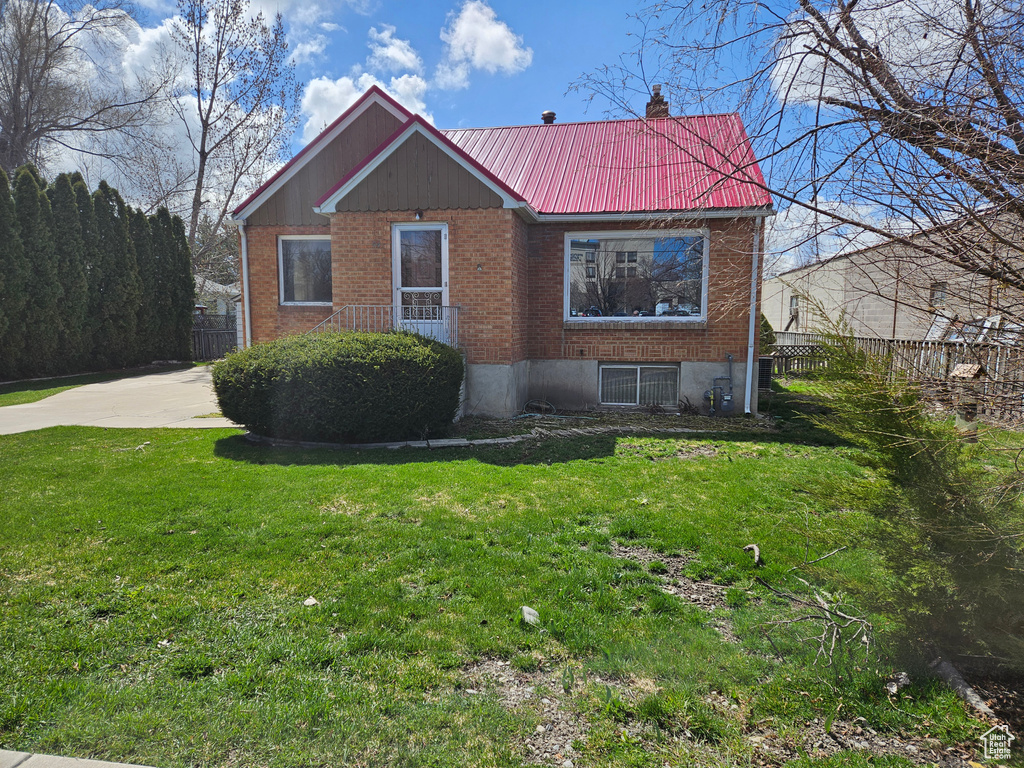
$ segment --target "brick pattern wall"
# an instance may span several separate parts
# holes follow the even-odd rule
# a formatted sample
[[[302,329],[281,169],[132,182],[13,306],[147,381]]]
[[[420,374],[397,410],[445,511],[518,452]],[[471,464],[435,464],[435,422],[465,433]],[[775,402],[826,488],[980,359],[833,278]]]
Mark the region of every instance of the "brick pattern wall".
[[[564,322],[564,232],[645,229],[644,224],[528,225],[512,210],[495,209],[424,211],[423,222],[449,224],[449,304],[459,306],[459,335],[469,363],[508,364],[527,359],[573,359],[627,362],[721,362],[728,352],[745,361],[747,343],[750,275],[754,224],[752,218],[711,222],[708,320],[706,324],[606,322],[592,325]],[[415,222],[413,212],[365,212],[334,215],[330,227],[247,227],[254,343],[309,330],[332,313],[331,307],[280,306],[277,265],[277,236],[287,234],[321,234],[332,239],[333,306],[392,304],[391,224]]]
[[[252,294],[250,308],[252,324],[252,339],[254,343],[269,341],[284,336],[309,331],[332,313],[332,308],[323,306],[281,305],[278,268],[277,239],[279,235],[315,235],[330,236],[330,229],[325,226],[316,227],[300,226],[250,226],[246,228],[249,266],[249,286]]]
[[[470,363],[508,364],[524,358],[526,346],[525,296],[527,288],[525,264],[526,228],[517,215],[505,208],[470,210],[425,210],[422,222],[448,224],[449,287],[448,304],[459,307],[459,339]],[[392,223],[415,223],[414,212],[353,212],[332,216],[332,248],[333,296],[335,307],[350,305],[389,305],[392,301]]]
[[[621,223],[572,225],[556,224],[532,225],[529,229],[529,303],[528,358],[533,359],[575,359],[613,362],[720,362],[730,352],[740,361],[745,359],[748,344],[751,261],[754,231],[754,219],[713,220],[710,225],[708,320],[703,325],[668,322],[639,323],[606,321],[590,324],[564,322],[564,236],[565,232],[648,229],[643,223]],[[704,222],[681,223],[678,228],[699,228]]]

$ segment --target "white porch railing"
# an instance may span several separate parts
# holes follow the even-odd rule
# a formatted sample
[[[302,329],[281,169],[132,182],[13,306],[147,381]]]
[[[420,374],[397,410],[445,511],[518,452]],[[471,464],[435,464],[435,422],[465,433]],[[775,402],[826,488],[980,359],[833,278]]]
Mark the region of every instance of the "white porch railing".
[[[309,332],[313,333],[348,330],[367,332],[385,332],[393,330],[406,330],[437,340],[454,347],[458,347],[458,306],[408,306],[398,307],[387,305],[348,305],[338,310]]]

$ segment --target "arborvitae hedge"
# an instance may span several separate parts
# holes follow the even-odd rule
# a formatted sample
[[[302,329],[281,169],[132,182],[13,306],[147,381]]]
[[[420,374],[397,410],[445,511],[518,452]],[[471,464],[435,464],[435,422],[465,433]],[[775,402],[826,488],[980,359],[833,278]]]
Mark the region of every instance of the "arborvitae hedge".
[[[49,188],[34,166],[19,168],[13,192],[8,179],[0,170],[0,380],[96,370],[169,359],[187,360],[191,354],[191,328],[194,297],[189,254],[182,221],[162,210],[150,218],[127,207],[116,190],[103,182],[92,196],[79,173],[59,176]],[[167,256],[158,264],[155,230],[159,229]]]
[[[180,217],[170,215],[166,208],[160,208],[154,216],[150,217],[154,263],[159,294],[154,300],[159,302],[157,315],[160,342],[156,349],[164,359],[181,359],[191,354],[191,338],[192,316],[195,299],[195,287],[191,272],[191,259],[184,225]]]
[[[325,442],[369,442],[442,437],[448,433],[457,411],[464,370],[462,356],[454,349],[436,341],[405,332],[380,334],[345,332],[294,336],[262,344],[231,354],[213,367],[213,381],[223,415],[259,434],[272,437]]]
[[[85,250],[75,193],[69,174],[61,174],[47,190],[53,214],[53,234],[58,276],[62,292],[62,297],[59,312],[59,331],[57,361],[57,371],[62,372],[79,371],[88,359],[88,352],[85,342],[85,328],[88,310],[88,285],[85,272]]]
[[[28,268],[21,243],[13,199],[6,174],[0,169],[0,379],[8,379],[16,376],[24,354],[24,309],[27,302],[26,291]]]

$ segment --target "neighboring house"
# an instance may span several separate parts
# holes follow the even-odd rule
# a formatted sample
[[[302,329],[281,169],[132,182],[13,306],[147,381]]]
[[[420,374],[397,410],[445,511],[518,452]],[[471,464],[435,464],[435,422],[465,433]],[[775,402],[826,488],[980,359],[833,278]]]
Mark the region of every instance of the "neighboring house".
[[[240,292],[240,285],[236,283],[229,285],[225,285],[197,276],[195,279],[196,307],[202,307],[205,314],[216,315],[233,315],[236,310],[236,299]]]
[[[333,327],[368,329],[406,327],[457,345],[467,358],[466,413],[508,416],[534,398],[565,408],[657,404],[673,408],[685,397],[695,404],[731,367],[736,410],[756,411],[756,391],[748,376],[758,340],[759,257],[764,217],[774,212],[740,120],[735,114],[668,119],[667,102],[656,92],[645,119],[555,125],[553,112],[537,125],[439,131],[374,86],[233,213],[241,234],[245,333],[247,344],[308,331],[326,320]]]
[[[845,322],[855,336],[905,340],[993,341],[1000,335],[1013,334],[1019,329],[1006,319],[1024,316],[1024,297],[992,279],[954,266],[892,240],[817,263],[791,270],[764,281],[762,310],[775,331],[811,332]],[[935,237],[934,232],[924,232],[919,237]]]

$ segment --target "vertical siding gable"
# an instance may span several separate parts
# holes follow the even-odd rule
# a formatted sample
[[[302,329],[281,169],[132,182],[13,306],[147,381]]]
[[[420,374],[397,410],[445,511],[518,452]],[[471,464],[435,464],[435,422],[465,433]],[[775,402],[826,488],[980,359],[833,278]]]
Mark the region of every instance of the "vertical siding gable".
[[[327,221],[323,216],[314,213],[312,209],[318,199],[401,126],[401,121],[378,104],[372,104],[351,125],[324,148],[248,218],[248,224],[259,226],[266,225],[305,226],[326,225]]]
[[[502,207],[502,199],[423,135],[413,134],[399,146],[365,179],[337,203],[335,211],[340,212],[446,209],[476,209]]]

